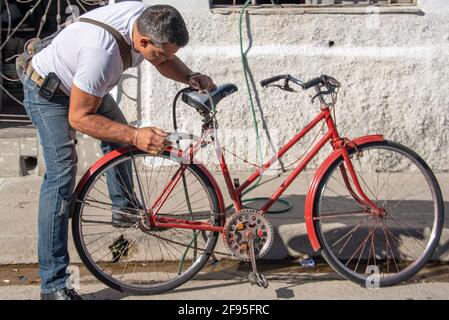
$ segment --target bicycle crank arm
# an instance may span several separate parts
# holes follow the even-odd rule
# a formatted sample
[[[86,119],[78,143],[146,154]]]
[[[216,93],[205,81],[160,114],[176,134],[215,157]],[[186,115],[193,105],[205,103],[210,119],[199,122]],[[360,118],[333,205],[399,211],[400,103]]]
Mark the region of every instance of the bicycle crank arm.
[[[248,236],[248,249],[250,254],[250,258],[252,266],[252,272],[249,273],[248,278],[251,284],[252,285],[256,284],[260,287],[262,287],[266,289],[268,286],[268,282],[266,278],[263,274],[257,272],[257,268],[255,256],[254,243],[254,237],[252,233],[251,232]]]

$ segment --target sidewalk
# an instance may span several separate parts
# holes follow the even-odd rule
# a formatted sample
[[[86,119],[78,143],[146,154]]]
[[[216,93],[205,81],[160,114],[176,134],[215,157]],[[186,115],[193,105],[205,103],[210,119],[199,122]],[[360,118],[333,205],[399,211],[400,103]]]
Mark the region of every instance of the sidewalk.
[[[0,239],[0,265],[11,264],[28,264],[37,263],[36,243],[37,237],[37,213],[39,189],[42,177],[36,176],[26,176],[14,178],[0,178],[0,224],[1,228]],[[266,259],[282,259],[293,256],[313,255],[314,253],[310,245],[304,222],[304,203],[306,191],[312,175],[308,172],[289,187],[283,197],[294,206],[289,212],[280,214],[270,214],[269,218],[275,228],[275,241]],[[437,260],[449,261],[449,223],[448,218],[449,203],[445,201],[445,213],[446,219],[442,237],[436,253]],[[272,194],[283,180],[279,178],[266,183],[261,187],[252,191],[249,197],[268,196]],[[437,178],[440,184],[444,199],[449,199],[449,174],[438,174]],[[80,262],[72,242],[69,228],[71,258],[73,263]],[[220,176],[216,175],[217,180],[222,189],[226,204],[230,204],[229,197],[224,188],[224,181]],[[219,251],[224,250],[221,238],[215,250]],[[241,182],[246,176],[241,175]],[[265,177],[264,181],[269,179],[272,177]]]
[[[191,300],[264,300],[283,299],[306,300],[310,299],[349,300],[448,300],[449,283],[437,283],[413,284],[382,289],[365,289],[347,281],[330,281],[316,280],[311,278],[292,282],[283,280],[273,281],[267,289],[262,289],[251,286],[248,282],[236,279],[232,281],[191,281],[179,288],[166,294],[151,296],[126,296],[99,283],[82,285],[79,291],[84,300],[180,300],[186,299]],[[39,299],[39,286],[11,286],[2,288],[0,294],[0,300],[7,299],[18,300]]]
[[[449,299],[449,274],[447,265],[436,267],[427,267],[406,283],[392,287],[377,289],[366,289],[346,280],[342,280],[326,266],[318,265],[313,268],[302,268],[298,265],[278,270],[278,266],[268,265],[262,265],[261,271],[266,275],[269,281],[269,287],[265,289],[250,285],[247,279],[249,264],[237,262],[233,265],[217,266],[217,270],[203,274],[197,275],[194,279],[175,289],[166,293],[152,296],[130,296],[109,288],[95,279],[83,269],[81,273],[81,279],[78,291],[84,299],[101,300],[119,300],[123,299],[142,300],[181,300],[185,299],[194,300],[266,300],[276,299],[299,300],[317,299],[370,300],[413,300]],[[28,299],[39,299],[39,286],[35,279],[37,278],[37,267],[32,265],[26,273],[20,266],[8,275],[8,280],[17,282],[13,284],[5,284],[3,274],[8,274],[3,270],[10,267],[3,266],[0,270],[0,300],[5,299],[23,300]],[[16,275],[13,280],[12,273]]]
[[[449,268],[447,262],[435,266],[429,265],[416,276],[404,284],[389,288],[379,289],[365,289],[347,280],[342,280],[324,263],[318,263],[314,268],[302,268],[296,260],[290,260],[288,271],[267,262],[260,267],[270,281],[270,287],[265,290],[250,285],[247,279],[249,264],[232,261],[222,261],[210,272],[201,273],[181,287],[162,295],[141,297],[124,295],[107,287],[98,281],[81,265],[80,292],[85,299],[146,299],[150,300],[167,299],[294,299],[302,300],[313,299],[449,299]],[[38,197],[41,178],[35,175],[18,178],[0,178],[0,227],[0,299],[39,299],[39,281],[36,262],[36,230]],[[310,175],[294,184],[288,189],[284,197],[293,204],[293,209],[287,213],[269,216],[276,230],[275,242],[268,256],[271,260],[313,253],[306,234],[303,213],[305,195]],[[440,247],[435,255],[448,262],[449,227],[446,221]],[[273,180],[250,194],[254,197],[270,195],[278,186],[281,180]],[[437,175],[445,199],[449,199],[449,174]],[[79,259],[70,238],[70,248],[72,263],[78,263]],[[229,196],[224,192],[225,201],[229,203]],[[220,239],[217,249],[222,250],[222,244]],[[217,179],[220,185],[224,185],[222,179]],[[446,213],[449,206],[446,202]]]

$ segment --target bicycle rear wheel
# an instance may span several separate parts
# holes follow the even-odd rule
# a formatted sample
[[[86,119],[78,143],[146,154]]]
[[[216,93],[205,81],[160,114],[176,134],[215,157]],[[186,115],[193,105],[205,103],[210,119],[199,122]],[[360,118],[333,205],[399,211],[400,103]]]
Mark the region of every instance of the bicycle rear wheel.
[[[385,216],[377,216],[369,212],[368,208],[355,200],[348,188],[342,172],[347,170],[342,157],[335,160],[329,167],[319,183],[314,202],[314,223],[322,249],[321,254],[337,272],[346,278],[367,287],[381,287],[393,285],[406,280],[418,272],[431,257],[437,247],[442,230],[444,217],[443,200],[437,180],[428,165],[413,151],[399,144],[388,141],[369,143],[358,147],[363,154],[362,158],[358,156],[356,150],[350,151],[351,162],[364,193],[379,207],[385,209]],[[350,184],[354,185],[349,177]]]
[[[149,230],[141,227],[139,215],[144,216],[143,206],[148,209],[161,194],[164,187],[181,165],[180,159],[166,151],[158,156],[153,156],[141,151],[134,151],[115,158],[105,164],[90,177],[76,200],[73,213],[72,228],[75,245],[82,262],[95,277],[112,288],[127,293],[141,295],[158,294],[172,289],[184,283],[196,274],[206,263],[216,244],[218,232],[173,228],[155,228]],[[196,164],[188,164],[184,174],[185,189],[182,178],[180,179],[159,210],[158,216],[208,222],[216,227],[221,225],[220,205],[213,184]],[[118,176],[120,187],[119,195],[115,194],[115,202],[121,198],[129,200],[126,207],[117,207],[111,198],[111,186],[107,186],[110,175]],[[113,212],[130,219],[130,225],[118,227],[112,223]]]

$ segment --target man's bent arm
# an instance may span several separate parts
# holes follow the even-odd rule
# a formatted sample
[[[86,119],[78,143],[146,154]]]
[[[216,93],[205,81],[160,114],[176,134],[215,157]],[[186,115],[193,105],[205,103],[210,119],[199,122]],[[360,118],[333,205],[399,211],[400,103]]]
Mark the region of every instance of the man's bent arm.
[[[193,72],[175,55],[173,59],[169,60],[165,60],[155,61],[151,63],[156,67],[160,74],[165,77],[181,83],[188,84],[188,75]]]
[[[136,128],[110,120],[103,116],[95,114],[102,100],[102,98],[94,96],[83,91],[72,84],[69,112],[69,122],[72,127],[77,130],[95,138],[105,141],[128,144],[134,144]]]

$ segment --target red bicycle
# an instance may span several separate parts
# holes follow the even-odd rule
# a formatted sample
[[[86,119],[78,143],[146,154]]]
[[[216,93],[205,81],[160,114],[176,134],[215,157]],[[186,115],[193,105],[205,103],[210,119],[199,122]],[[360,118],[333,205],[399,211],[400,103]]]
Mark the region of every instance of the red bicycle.
[[[280,75],[260,82],[265,87],[283,79],[282,89],[292,91],[291,82],[305,89],[314,88],[322,110],[305,128],[298,133],[269,160],[241,184],[232,181],[217,135],[216,106],[220,100],[238,90],[234,84],[223,85],[207,94],[186,90],[181,91],[183,101],[198,111],[203,121],[201,137],[184,150],[170,146],[161,155],[152,156],[131,146],[117,149],[99,160],[81,179],[76,189],[72,210],[72,224],[74,241],[81,260],[94,276],[107,285],[117,290],[133,294],[155,294],[170,290],[184,283],[200,271],[211,257],[215,257],[214,249],[221,234],[229,254],[243,261],[251,261],[253,269],[249,277],[251,283],[267,287],[267,279],[257,271],[256,260],[269,252],[274,236],[273,227],[265,214],[319,151],[330,141],[333,150],[316,171],[308,189],[305,204],[305,221],[310,243],[341,276],[367,287],[375,274],[379,287],[394,285],[406,280],[418,272],[432,256],[438,244],[443,225],[444,213],[442,196],[437,180],[429,167],[421,157],[407,147],[384,139],[382,135],[370,135],[352,139],[341,137],[337,130],[332,113],[340,84],[335,78],[324,75],[305,83],[289,75]],[[300,161],[260,210],[244,209],[242,203],[242,193],[304,136],[320,122],[327,131]],[[214,146],[234,209],[228,218],[221,190],[208,169],[194,158],[198,151],[208,145]],[[122,197],[128,199],[129,205],[120,207],[111,198],[111,190],[108,181],[112,174],[122,182],[120,190]],[[111,212],[129,220],[129,225],[118,227],[111,222]],[[174,133],[170,138],[176,141],[187,138]]]

